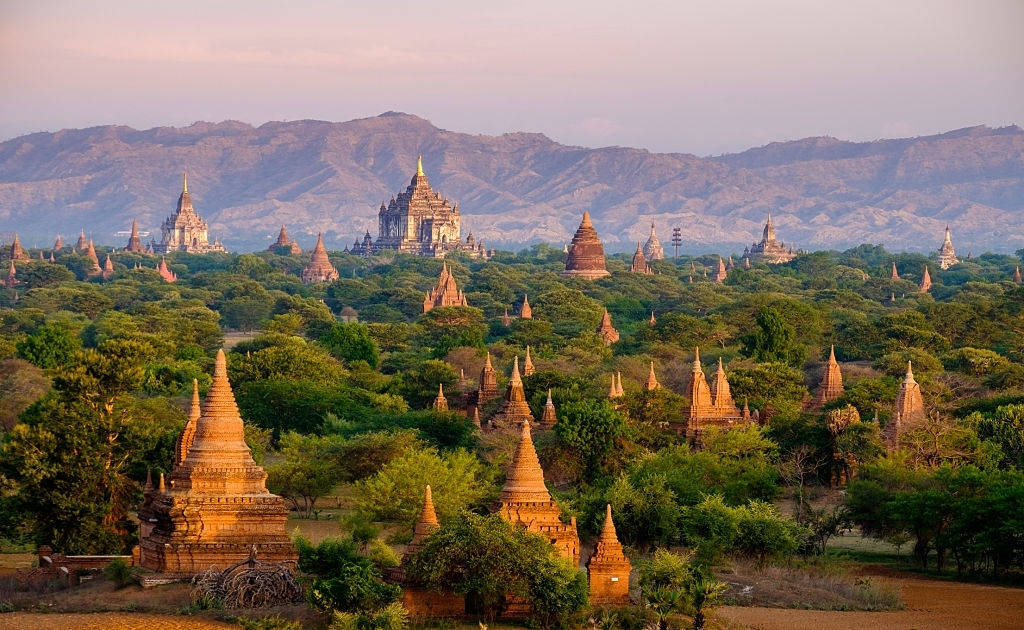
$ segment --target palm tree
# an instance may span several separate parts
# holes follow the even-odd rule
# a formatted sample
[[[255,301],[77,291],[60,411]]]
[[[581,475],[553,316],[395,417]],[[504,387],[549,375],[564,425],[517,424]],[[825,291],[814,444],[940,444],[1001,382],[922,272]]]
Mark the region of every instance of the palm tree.
[[[727,589],[727,585],[714,579],[710,574],[703,571],[694,571],[691,578],[685,586],[689,606],[688,607],[694,621],[693,630],[703,630],[706,622],[706,615],[722,603],[722,596]]]

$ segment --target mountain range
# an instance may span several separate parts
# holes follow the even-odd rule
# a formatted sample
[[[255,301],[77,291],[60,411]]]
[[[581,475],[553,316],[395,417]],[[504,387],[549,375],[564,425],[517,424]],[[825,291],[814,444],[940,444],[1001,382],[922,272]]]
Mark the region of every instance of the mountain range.
[[[305,248],[321,230],[329,247],[340,249],[368,231],[376,237],[376,209],[408,185],[420,153],[431,185],[461,207],[464,235],[469,231],[489,245],[511,247],[542,241],[560,244],[570,239],[586,209],[610,251],[631,251],[655,224],[667,250],[673,226],[681,228],[682,251],[736,253],[758,238],[769,211],[782,239],[802,249],[840,248],[874,242],[894,250],[925,251],[937,249],[948,223],[959,250],[1008,252],[1024,246],[1024,131],[1019,127],[971,127],[932,136],[859,142],[822,137],[775,143],[734,154],[708,157],[621,147],[587,148],[560,144],[539,133],[509,133],[499,136],[473,135],[441,129],[414,115],[392,112],[342,123],[306,120],[253,125],[231,121],[139,130],[119,125],[29,134],[0,143],[0,232],[18,231],[26,245],[49,246],[59,232],[67,241],[82,229],[98,243],[121,246],[132,218],[159,240],[159,224],[174,211],[184,169],[196,209],[210,224],[210,232],[232,250],[265,249],[283,223]]]

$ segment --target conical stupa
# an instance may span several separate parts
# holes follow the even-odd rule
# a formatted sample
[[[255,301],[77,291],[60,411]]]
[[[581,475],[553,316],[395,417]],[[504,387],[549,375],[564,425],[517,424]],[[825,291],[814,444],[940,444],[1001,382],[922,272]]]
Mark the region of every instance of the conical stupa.
[[[514,427],[524,422],[533,423],[534,419],[532,413],[526,400],[519,369],[518,357],[515,357],[511,377],[508,383],[503,401],[498,410],[492,418],[492,423],[496,426]]]
[[[574,276],[592,280],[610,275],[605,266],[605,258],[603,246],[592,224],[589,212],[585,211],[582,219],[569,247],[565,269],[560,275],[568,277]]]
[[[817,393],[810,407],[813,409],[820,409],[828,402],[841,396],[844,390],[841,371],[838,362],[836,361],[833,344],[830,349],[830,353],[822,380]]]
[[[623,552],[623,548],[618,539],[613,520],[611,504],[606,507],[606,517],[594,552],[587,564],[591,605],[599,606],[622,606],[630,604],[629,593],[629,577],[633,566]]]
[[[145,249],[142,244],[138,229],[137,220],[133,219],[131,227],[131,231],[129,239],[124,251],[138,253],[144,253]]]
[[[318,233],[317,241],[311,254],[309,263],[305,266],[300,275],[302,282],[306,284],[312,284],[332,281],[338,279],[339,275],[336,269],[330,261],[322,241],[322,234]]]

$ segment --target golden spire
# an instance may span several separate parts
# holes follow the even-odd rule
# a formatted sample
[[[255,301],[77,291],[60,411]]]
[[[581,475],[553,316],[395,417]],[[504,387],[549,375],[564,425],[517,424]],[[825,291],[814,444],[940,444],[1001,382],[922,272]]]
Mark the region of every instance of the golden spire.
[[[413,537],[408,544],[405,555],[409,556],[419,551],[423,546],[425,539],[441,527],[437,518],[432,498],[431,486],[427,485],[425,488],[425,496],[423,508],[420,516],[414,528]]]
[[[439,524],[432,499],[432,490],[430,485],[425,486],[425,496],[424,503],[419,522],[433,525],[437,525]]]
[[[545,503],[552,501],[544,482],[543,470],[540,465],[532,439],[529,422],[523,422],[520,442],[516,449],[507,475],[507,479],[501,493],[501,502],[506,503],[540,502]]]
[[[187,176],[187,172],[183,172],[183,193],[188,193]]]
[[[422,155],[418,155],[417,172],[417,176],[424,176],[425,174],[423,168],[422,159]]]
[[[600,536],[600,541],[605,542],[618,543],[617,535],[612,516],[611,504],[606,504],[606,516]]]
[[[649,374],[647,380],[644,385],[644,389],[647,391],[652,391],[658,389],[660,385],[656,377],[654,368],[653,361],[651,361]]]

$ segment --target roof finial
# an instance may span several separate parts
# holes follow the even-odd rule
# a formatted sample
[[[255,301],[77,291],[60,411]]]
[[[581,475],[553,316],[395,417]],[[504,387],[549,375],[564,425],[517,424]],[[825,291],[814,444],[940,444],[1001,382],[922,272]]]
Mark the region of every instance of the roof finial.
[[[425,174],[423,170],[422,158],[422,154],[418,156],[417,171],[417,176],[424,176]]]
[[[188,193],[187,179],[187,172],[183,172],[183,191],[184,193]]]

